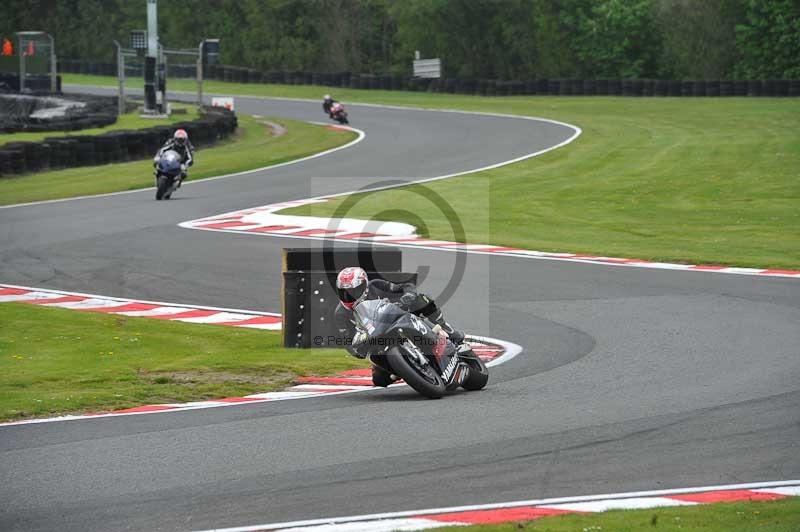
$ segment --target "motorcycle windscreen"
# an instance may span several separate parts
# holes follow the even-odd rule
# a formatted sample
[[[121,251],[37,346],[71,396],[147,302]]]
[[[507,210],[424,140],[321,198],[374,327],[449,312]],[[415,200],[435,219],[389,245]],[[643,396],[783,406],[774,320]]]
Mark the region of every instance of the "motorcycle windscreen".
[[[175,175],[180,171],[181,159],[180,155],[176,152],[172,150],[169,150],[161,156],[158,163],[159,169],[162,173],[170,175]]]
[[[373,300],[366,300],[357,305],[354,310],[354,316],[360,328],[366,331],[372,337],[378,337],[383,335],[392,328],[397,321],[405,316],[406,312],[394,304],[385,299],[377,299]]]

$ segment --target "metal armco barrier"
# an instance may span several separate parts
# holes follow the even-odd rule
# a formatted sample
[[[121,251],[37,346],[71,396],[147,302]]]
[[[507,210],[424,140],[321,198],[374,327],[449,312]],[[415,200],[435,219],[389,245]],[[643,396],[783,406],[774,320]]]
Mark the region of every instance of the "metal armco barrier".
[[[303,348],[326,347],[343,347],[344,339],[339,336],[334,320],[334,312],[338,302],[335,286],[338,271],[349,266],[359,266],[365,269],[371,279],[379,278],[398,283],[417,283],[417,274],[401,272],[402,256],[399,249],[362,247],[356,248],[318,249],[300,248],[283,250],[283,287],[282,291],[283,343],[284,347]]]

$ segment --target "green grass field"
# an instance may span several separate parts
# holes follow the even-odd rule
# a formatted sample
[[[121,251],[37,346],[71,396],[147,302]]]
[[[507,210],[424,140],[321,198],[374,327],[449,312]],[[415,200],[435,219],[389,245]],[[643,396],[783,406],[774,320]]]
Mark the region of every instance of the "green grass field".
[[[277,164],[299,158],[341,145],[354,139],[357,135],[348,131],[334,130],[301,122],[281,119],[272,120],[286,127],[287,132],[279,136],[273,136],[270,128],[259,119],[240,114],[238,131],[229,139],[213,147],[196,149],[194,166],[189,170],[189,181]],[[152,169],[152,158],[139,161],[116,164],[75,168],[10,177],[0,179],[0,204],[11,204],[137,189],[153,186]]]
[[[485,111],[551,118],[581,126],[584,134],[570,145],[540,157],[494,170],[426,185],[445,197],[461,216],[468,242],[506,245],[546,251],[576,252],[666,261],[762,267],[800,268],[800,99],[735,98],[481,97],[402,92],[349,90],[323,87],[238,84],[206,82],[206,93],[318,98],[326,91],[345,101]],[[388,205],[408,205],[407,191],[395,190],[377,194],[347,214],[368,219]],[[424,218],[428,237],[450,239],[450,221],[433,212],[414,212]],[[342,200],[285,212],[321,215],[333,213]],[[64,81],[113,85],[114,78],[66,74]],[[469,216],[471,204],[490,205],[489,220]],[[194,90],[192,81],[178,80],[170,85],[175,90]],[[397,214],[395,221],[413,221],[414,215]]]
[[[130,130],[143,129],[160,125],[166,125],[198,119],[197,107],[183,104],[172,104],[173,109],[186,111],[185,113],[173,114],[166,118],[141,118],[138,112],[131,112],[118,117],[117,122],[103,128],[94,128],[75,131],[22,132],[17,133],[0,135],[0,147],[11,142],[20,142],[39,141],[49,137],[54,137],[76,135],[96,135],[115,130]]]
[[[640,510],[610,511],[598,514],[575,514],[542,518],[534,521],[496,525],[481,525],[465,527],[448,527],[452,530],[468,532],[517,532],[524,529],[533,532],[639,532],[643,531],[676,532],[793,532],[800,530],[800,497],[791,497],[782,500],[763,502],[729,503]]]
[[[270,391],[284,387],[298,375],[325,375],[365,365],[342,350],[330,349],[297,350],[283,349],[279,332],[88,313],[19,303],[2,303],[0,307],[0,421],[68,413],[117,409],[153,403],[189,401]]]

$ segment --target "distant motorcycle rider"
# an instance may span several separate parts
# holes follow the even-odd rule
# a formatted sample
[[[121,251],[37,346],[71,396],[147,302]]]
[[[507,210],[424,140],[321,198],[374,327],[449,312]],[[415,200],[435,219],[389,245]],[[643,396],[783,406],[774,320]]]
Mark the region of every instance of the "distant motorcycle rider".
[[[181,157],[181,175],[176,188],[180,188],[181,183],[187,176],[187,168],[193,165],[193,157],[194,147],[189,140],[187,132],[183,129],[177,129],[174,133],[172,138],[168,140],[160,149],[154,158],[153,164],[156,168],[162,155],[166,152],[172,150],[178,153]],[[157,176],[158,172],[157,168],[153,173]]]
[[[333,115],[331,111],[332,108],[335,103],[338,103],[338,101],[333,99],[329,94],[325,94],[323,100],[322,107],[324,112],[328,114],[330,118],[333,118]]]
[[[346,339],[352,339],[352,343],[346,344],[347,351],[352,355],[359,358],[364,358],[368,355],[367,333],[358,329],[353,318],[353,312],[356,305],[365,300],[385,298],[413,314],[425,317],[441,327],[455,345],[460,346],[464,341],[464,333],[456,330],[445,321],[442,312],[428,296],[418,293],[414,284],[410,283],[397,284],[381,279],[369,280],[365,271],[359,267],[348,267],[339,272],[336,282],[337,293],[340,301],[335,310],[335,323],[340,334]],[[397,380],[383,368],[372,365],[372,379],[374,385],[384,387]]]

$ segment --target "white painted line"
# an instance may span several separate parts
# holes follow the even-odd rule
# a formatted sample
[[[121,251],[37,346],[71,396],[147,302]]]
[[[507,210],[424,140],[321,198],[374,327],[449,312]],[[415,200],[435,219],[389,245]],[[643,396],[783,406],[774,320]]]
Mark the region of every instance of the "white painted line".
[[[282,329],[282,324],[283,323],[279,322],[274,324],[252,324],[238,325],[238,327],[247,328],[267,330],[273,330],[277,331]]]
[[[796,486],[792,486],[778,487],[758,489],[752,490],[754,491],[763,493],[774,494],[789,496],[800,496],[800,485]]]
[[[31,291],[24,294],[8,295],[0,295],[0,302],[15,302],[52,299],[56,299],[62,296],[61,295],[48,292]]]
[[[121,301],[107,300],[90,298],[82,301],[78,301],[61,303],[44,303],[42,306],[63,308],[77,310],[105,309],[124,306],[128,303]]]
[[[150,310],[128,311],[124,311],[115,314],[133,317],[144,317],[165,316],[174,314],[178,314],[190,311],[195,309],[183,307],[158,307]]]
[[[325,524],[307,527],[283,529],[283,532],[377,532],[412,531],[423,530],[442,527],[443,526],[455,526],[459,523],[444,523],[428,519],[414,518],[406,518],[402,519],[395,519],[348,523],[332,524]]]
[[[543,499],[535,499],[502,503],[475,505],[470,505],[384,513],[296,521],[207,530],[202,532],[254,532],[264,530],[279,530],[330,524],[359,522],[410,517],[419,517],[427,515],[531,506],[551,506],[557,504],[575,503],[621,499],[630,499],[642,497],[657,497],[713,491],[746,490],[764,488],[772,488],[788,486],[800,486],[800,480],[790,480],[786,481],[763,482],[742,484],[645,491]]]
[[[212,324],[236,321],[241,321],[253,318],[252,315],[225,312],[222,312],[208,316],[184,318],[179,318],[174,321],[178,321],[190,323]]]
[[[639,498],[621,499],[570,503],[541,506],[545,508],[579,512],[603,512],[608,510],[623,509],[643,509],[668,506],[690,506],[697,505],[697,503],[677,500],[664,497],[637,497]]]

